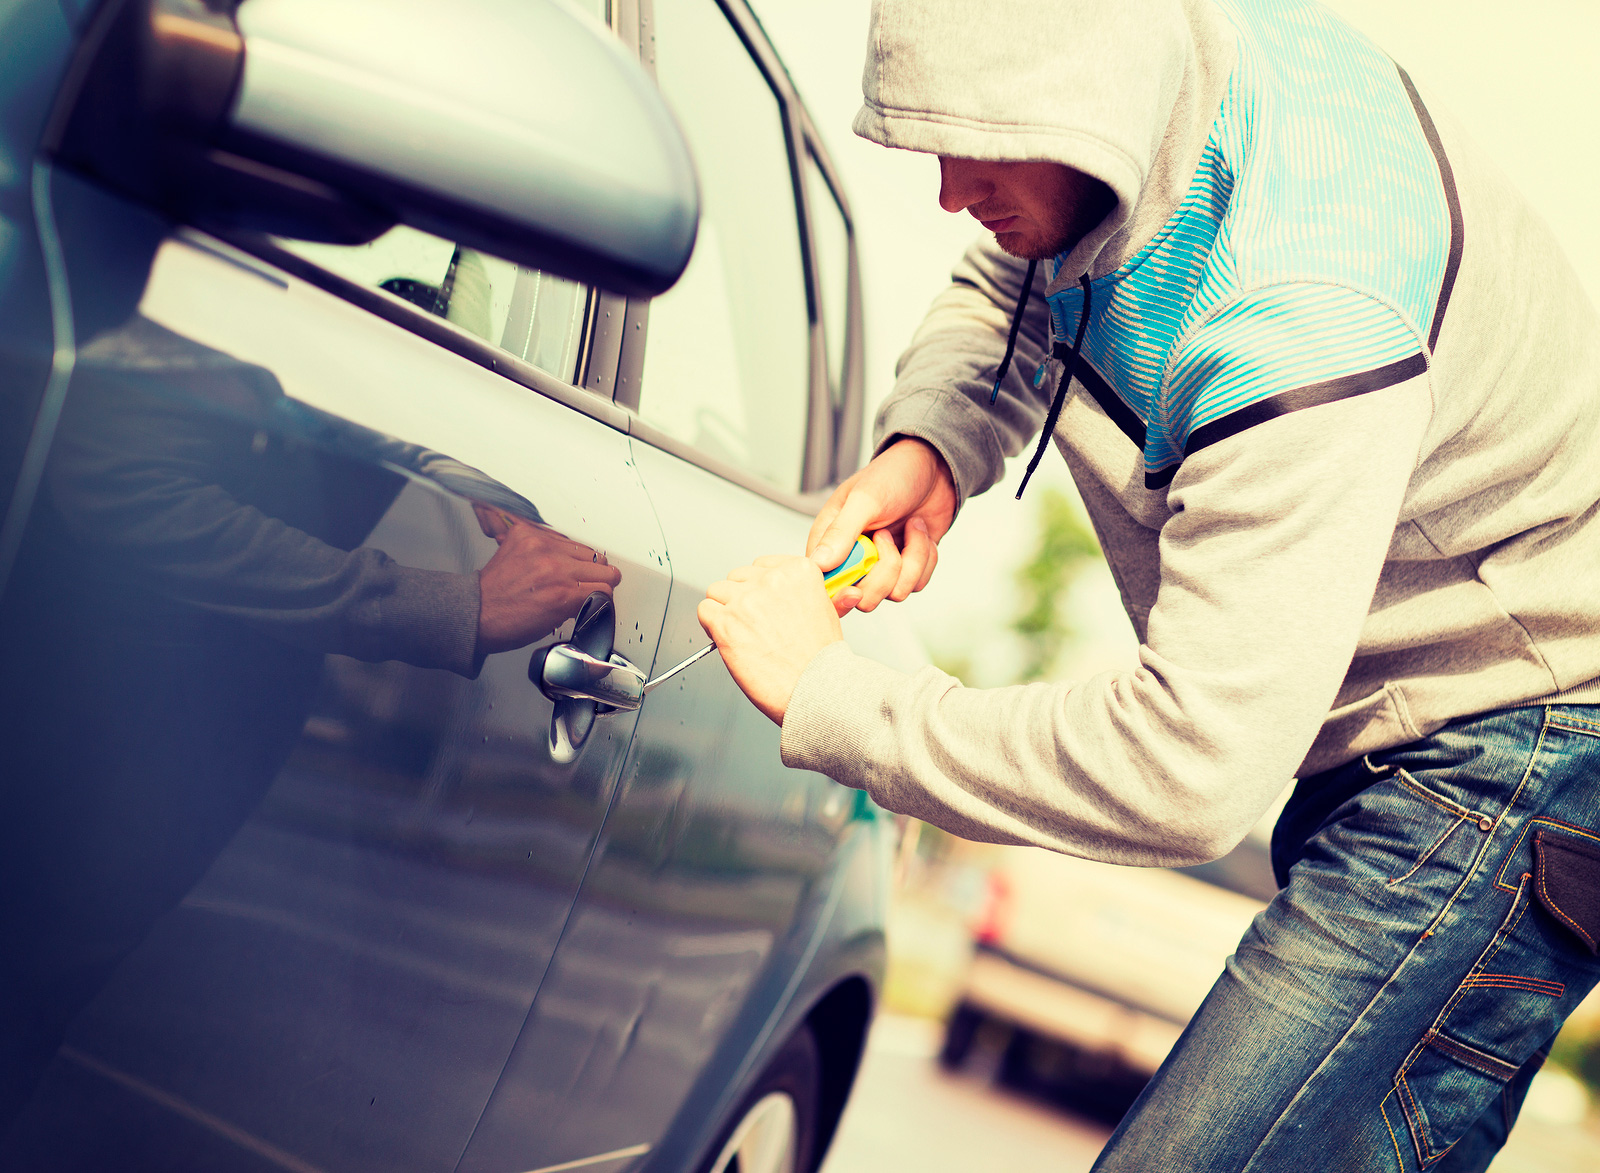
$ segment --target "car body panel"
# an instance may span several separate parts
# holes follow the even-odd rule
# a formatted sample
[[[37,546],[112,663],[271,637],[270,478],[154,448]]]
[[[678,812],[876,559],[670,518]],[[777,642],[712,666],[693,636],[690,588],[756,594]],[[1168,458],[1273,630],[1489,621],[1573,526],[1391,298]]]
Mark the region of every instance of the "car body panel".
[[[38,178],[34,173],[33,156],[58,80],[70,57],[73,43],[71,27],[61,9],[53,4],[12,0],[0,6],[0,520],[0,584],[3,580],[10,542],[23,517],[12,517],[8,505],[33,433],[51,364],[54,341],[44,258],[36,229],[34,201]]]
[[[552,761],[547,737],[552,706],[529,681],[527,649],[489,657],[474,681],[439,670],[331,656],[300,740],[258,805],[175,909],[165,913],[75,1025],[64,1062],[80,1068],[56,1083],[81,1089],[83,1070],[101,1075],[103,1098],[169,1097],[187,1111],[156,1114],[184,1131],[199,1117],[320,1168],[432,1168],[458,1157],[519,1032],[556,944],[609,803],[637,714],[601,717],[575,763]],[[267,459],[285,439],[273,427],[312,406],[319,429],[348,423],[437,451],[453,448],[507,476],[498,487],[535,503],[545,522],[605,552],[620,571],[618,653],[651,662],[669,585],[661,535],[621,435],[309,286],[201,242],[172,240],[159,252],[142,308],[150,321],[275,376],[285,398],[270,403],[251,444]],[[464,499],[416,474],[401,480],[403,486],[364,540],[404,565],[470,574],[494,552]],[[48,1152],[47,1133],[69,1143],[49,1158],[54,1167],[75,1167],[109,1151],[157,1153],[167,1140],[147,1116],[132,1112],[140,1139],[101,1124],[89,1153],[68,1121],[100,1115],[94,1096],[71,1103],[45,1089],[25,1151]],[[173,395],[226,396],[232,387],[188,383]]]
[[[1260,902],[1164,869],[1130,869],[1048,852],[1008,852],[1005,868],[1011,891],[1010,923],[1000,942],[1007,951],[1086,988],[1108,994],[1176,1022],[1186,1022],[1208,992],[1226,959],[1261,906]]]
[[[68,174],[43,167],[38,191],[25,190],[37,124],[8,143],[18,166],[0,178],[0,290],[22,309],[0,326],[6,420],[31,421],[53,345],[33,197],[57,220],[78,363],[17,561],[0,607],[0,708],[17,771],[0,790],[0,865],[11,892],[0,944],[29,971],[11,1034],[49,1063],[13,1125],[0,1078],[0,1169],[524,1170],[614,1154],[590,1167],[690,1168],[783,1039],[849,992],[850,1013],[824,1015],[830,1121],[844,1103],[882,970],[889,822],[861,795],[778,763],[778,731],[746,702],[714,656],[632,712],[600,716],[574,761],[551,753],[552,704],[528,678],[530,658],[556,635],[455,671],[439,665],[426,615],[390,647],[354,646],[326,624],[291,631],[271,606],[250,603],[287,564],[269,543],[254,584],[199,555],[184,569],[154,518],[226,496],[227,519],[437,575],[468,579],[495,553],[484,509],[594,548],[618,568],[616,651],[644,670],[673,663],[704,640],[693,611],[707,584],[755,554],[802,548],[813,500],[760,484],[689,447],[657,446],[612,391],[638,370],[646,307],[626,302],[627,337],[616,339],[620,299],[591,293],[579,369],[564,383],[383,291],[361,290],[264,240],[220,240],[167,222]],[[903,667],[922,662],[904,627],[888,614],[846,621],[857,649]],[[66,58],[65,9],[37,0],[0,12],[0,29],[27,15]],[[758,52],[785,104],[798,102],[764,40]],[[28,89],[39,122],[56,81],[40,72]],[[808,468],[835,460],[814,431]],[[620,24],[648,24],[648,8],[625,4]],[[803,111],[786,104],[784,134],[798,134]],[[3,94],[8,128],[29,109]],[[735,4],[746,44],[760,28]],[[811,403],[813,428],[838,423]]]

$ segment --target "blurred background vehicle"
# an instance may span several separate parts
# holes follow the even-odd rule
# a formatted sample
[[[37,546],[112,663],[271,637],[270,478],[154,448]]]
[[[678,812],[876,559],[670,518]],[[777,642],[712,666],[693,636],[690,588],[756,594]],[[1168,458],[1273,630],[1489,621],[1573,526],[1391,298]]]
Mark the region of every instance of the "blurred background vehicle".
[[[788,75],[746,6],[709,0],[464,0],[444,7],[415,0],[22,0],[0,16],[0,745],[0,1168],[23,1170],[681,1170],[801,1173],[822,1158],[848,1095],[881,981],[891,825],[861,794],[779,764],[778,736],[711,657],[639,701],[638,681],[705,642],[694,611],[709,582],[760,553],[799,549],[821,497],[861,456],[862,324],[853,222],[840,180]],[[908,667],[922,657],[891,611],[846,625],[860,651]],[[592,681],[550,671],[553,662],[587,665]]]
[[[988,876],[989,899],[975,927],[974,953],[947,1021],[939,1061],[956,1070],[979,1055],[1006,1085],[1051,1093],[1094,1117],[1115,1123],[1170,1051],[1271,890],[1270,865],[1261,877],[1270,822],[1200,876],[1173,869],[1119,867],[1042,851],[1009,848],[997,853]],[[1212,881],[1228,879],[1244,892]]]

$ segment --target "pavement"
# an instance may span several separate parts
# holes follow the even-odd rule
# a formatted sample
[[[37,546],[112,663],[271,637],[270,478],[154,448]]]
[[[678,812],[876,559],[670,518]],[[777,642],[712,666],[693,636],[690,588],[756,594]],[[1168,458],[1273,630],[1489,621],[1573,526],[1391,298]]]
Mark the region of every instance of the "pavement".
[[[856,1087],[821,1173],[892,1173],[904,1170],[922,1173],[1013,1173],[1020,1169],[1049,1169],[1056,1173],[1086,1172],[1111,1132],[1105,1125],[1081,1120],[1054,1108],[996,1086],[980,1074],[947,1074],[934,1062],[943,1028],[930,1020],[882,1014],[875,1023]]]

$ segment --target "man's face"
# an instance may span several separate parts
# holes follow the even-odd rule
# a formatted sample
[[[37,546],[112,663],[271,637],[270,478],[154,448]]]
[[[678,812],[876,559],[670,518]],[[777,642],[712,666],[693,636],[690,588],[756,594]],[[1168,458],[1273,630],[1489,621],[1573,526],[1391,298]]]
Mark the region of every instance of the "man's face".
[[[968,211],[996,236],[996,243],[1006,252],[1021,259],[1042,260],[1067,252],[1108,214],[1115,200],[1108,186],[1082,172],[1060,164],[1045,162],[992,162],[940,157],[941,179],[939,203],[948,212]]]

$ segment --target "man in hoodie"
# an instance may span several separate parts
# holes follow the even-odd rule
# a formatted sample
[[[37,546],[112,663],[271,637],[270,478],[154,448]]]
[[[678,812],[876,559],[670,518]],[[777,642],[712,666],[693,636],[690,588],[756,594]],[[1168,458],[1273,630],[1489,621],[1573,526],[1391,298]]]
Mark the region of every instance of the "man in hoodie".
[[[1280,892],[1252,927],[1190,1027],[1101,1155],[1100,1170],[1485,1169],[1556,1031],[1600,973],[1600,321],[1549,232],[1488,158],[1373,44],[1306,0],[1068,0],[1042,8],[1016,0],[877,0],[857,131],[874,142],[940,156],[942,206],[970,212],[996,235],[970,249],[899,363],[897,387],[877,418],[877,458],[836,492],[813,526],[810,558],[765,558],[714,586],[700,613],[739,684],[781,726],[783,760],[866,790],[882,805],[978,840],[1030,844],[1124,865],[1190,864],[1226,853],[1293,777],[1300,780],[1273,838]],[[1039,431],[1068,461],[1141,643],[1137,665],[1091,679],[976,691],[931,668],[906,676],[851,653],[818,579],[859,529],[874,533],[884,561],[842,607],[902,598],[925,584],[952,516]]]

